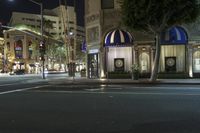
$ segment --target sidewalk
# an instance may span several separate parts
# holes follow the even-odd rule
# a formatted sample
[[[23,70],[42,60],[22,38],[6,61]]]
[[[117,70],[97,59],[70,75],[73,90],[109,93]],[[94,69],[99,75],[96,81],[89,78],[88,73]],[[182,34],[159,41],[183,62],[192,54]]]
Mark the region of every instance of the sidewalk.
[[[158,79],[154,82],[153,83],[148,80],[150,79],[141,79],[137,80],[127,79],[89,79],[85,77],[80,77],[80,75],[76,75],[73,79],[73,77],[68,77],[68,75],[65,76],[67,77],[63,77],[55,79],[48,79],[48,75],[47,78],[45,80],[41,78],[37,79],[38,80],[34,79],[29,82],[48,81],[49,83],[58,84],[175,84],[184,85],[188,84],[193,85],[200,85],[200,78],[198,79],[189,78],[187,79]],[[24,75],[19,75],[22,76],[38,76],[42,76],[39,74],[28,74]],[[7,74],[0,74],[0,77],[7,77],[11,75]],[[15,77],[13,76],[11,76],[11,77]]]

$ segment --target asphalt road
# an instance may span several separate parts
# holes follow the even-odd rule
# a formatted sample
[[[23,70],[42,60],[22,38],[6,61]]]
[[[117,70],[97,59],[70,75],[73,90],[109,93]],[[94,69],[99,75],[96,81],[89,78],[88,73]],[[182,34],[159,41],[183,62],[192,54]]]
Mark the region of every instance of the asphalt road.
[[[51,77],[51,80],[41,81],[34,77],[28,77],[14,78],[9,77],[0,81],[0,133],[199,133],[200,131],[200,87],[197,85],[148,85],[97,85],[93,84],[91,85],[53,84],[52,81],[57,80],[56,75]]]

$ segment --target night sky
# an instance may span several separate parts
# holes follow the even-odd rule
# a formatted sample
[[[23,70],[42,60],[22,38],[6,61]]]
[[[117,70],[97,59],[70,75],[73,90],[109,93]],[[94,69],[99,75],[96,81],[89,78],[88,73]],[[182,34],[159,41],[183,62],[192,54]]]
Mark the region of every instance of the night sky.
[[[40,6],[37,5],[33,3],[28,0],[0,0],[0,22],[4,23],[2,24],[7,24],[5,23],[9,22],[12,12],[13,11],[21,12],[36,13],[40,13]],[[73,6],[74,3],[76,3],[76,9],[78,18],[78,25],[84,26],[84,13],[84,0],[76,0],[76,2],[72,1],[74,0],[67,0],[67,5],[69,5]],[[45,9],[51,9],[57,7],[59,4],[59,0],[43,0],[43,4]],[[63,1],[65,0],[61,0]]]

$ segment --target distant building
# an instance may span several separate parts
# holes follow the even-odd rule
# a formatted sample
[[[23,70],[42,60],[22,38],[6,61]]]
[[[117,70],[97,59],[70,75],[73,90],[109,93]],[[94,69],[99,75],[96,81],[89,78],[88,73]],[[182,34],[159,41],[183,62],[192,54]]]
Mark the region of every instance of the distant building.
[[[41,66],[41,55],[39,51],[39,45],[41,42],[41,35],[36,32],[34,32],[28,29],[25,30],[11,29],[10,30],[4,31],[4,35],[5,41],[4,49],[5,67],[6,71],[10,72],[12,71],[16,72],[15,71],[23,70],[26,73],[40,73],[42,69]],[[48,37],[48,44],[53,45],[59,45],[62,43],[57,40]],[[50,64],[52,63],[49,60],[48,56],[45,56],[45,68],[51,68],[47,66]],[[48,48],[47,46],[46,52],[48,52]],[[45,39],[47,39],[47,36],[44,36]],[[56,49],[53,50],[56,51]],[[57,63],[56,60],[55,63]],[[63,68],[62,68],[63,70],[65,69]]]
[[[75,34],[76,32],[76,34],[84,36],[84,31],[81,27],[76,25],[76,14],[74,10],[74,7],[69,6],[68,5],[66,9],[65,6],[60,6],[58,7],[50,10],[48,9],[44,9],[44,31],[49,32],[55,39],[59,39],[64,38],[66,30],[68,30],[68,32],[72,32]],[[10,21],[10,25],[12,26],[21,25],[23,24],[39,30],[40,30],[41,22],[41,15],[39,14],[34,14],[19,12],[13,12]],[[47,26],[45,22],[47,21],[50,21],[52,25],[52,27]]]
[[[68,63],[73,62],[77,62],[76,54],[81,50],[79,47],[82,43],[85,37],[85,32],[83,27],[77,25],[76,14],[73,7],[68,6],[66,7],[62,5],[50,10],[46,9],[44,11],[44,35],[47,35],[58,41],[62,40],[65,44],[68,51],[68,57],[67,61]],[[27,26],[35,31],[36,31],[40,32],[41,24],[41,15],[39,14],[34,14],[18,12],[13,12],[10,21],[10,26],[15,27],[19,27],[23,25]],[[23,33],[14,30],[10,30],[6,32],[5,31],[4,35],[6,42],[7,48],[11,47],[11,52],[14,56],[14,52],[16,54],[15,48],[14,47],[15,43],[19,40],[19,36],[23,37],[23,39],[21,39],[23,43],[23,58],[25,59],[29,57],[27,50],[29,43],[27,37],[29,36]],[[37,38],[40,42],[40,38],[35,37]],[[8,39],[7,36],[11,36]],[[10,45],[9,47],[7,46]]]

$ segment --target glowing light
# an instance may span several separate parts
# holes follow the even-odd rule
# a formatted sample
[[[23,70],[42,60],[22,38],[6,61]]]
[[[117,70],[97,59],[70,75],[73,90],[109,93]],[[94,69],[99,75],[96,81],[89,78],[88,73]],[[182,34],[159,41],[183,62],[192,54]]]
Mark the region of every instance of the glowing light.
[[[101,78],[100,81],[106,81],[108,79],[105,79]]]

